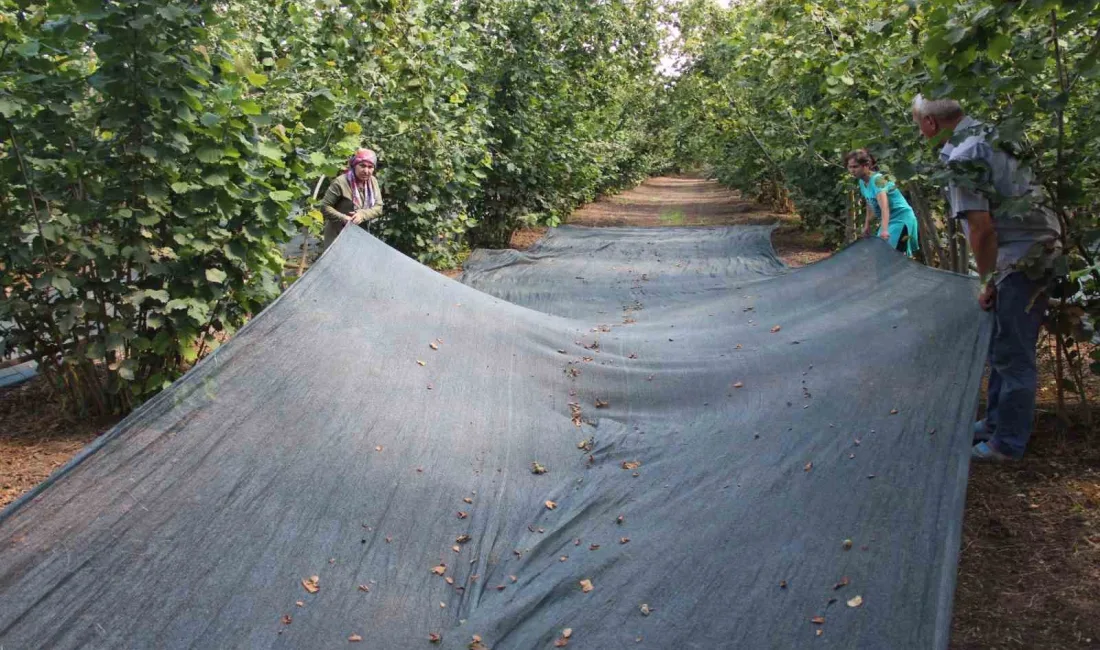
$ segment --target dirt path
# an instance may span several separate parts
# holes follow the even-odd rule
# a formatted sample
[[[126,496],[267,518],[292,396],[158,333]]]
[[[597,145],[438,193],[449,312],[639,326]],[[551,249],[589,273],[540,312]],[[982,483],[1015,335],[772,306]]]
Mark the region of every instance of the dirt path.
[[[714,181],[686,176],[653,177],[635,188],[613,196],[602,198],[575,211],[566,222],[571,225],[653,227],[688,226],[753,225],[780,224],[773,236],[773,244],[779,257],[789,266],[801,266],[827,257],[831,251],[823,246],[821,235],[800,230],[798,216],[773,212],[764,206],[743,199],[739,192],[728,190]],[[512,247],[522,249],[529,247],[547,231],[544,227],[517,231],[512,238]]]

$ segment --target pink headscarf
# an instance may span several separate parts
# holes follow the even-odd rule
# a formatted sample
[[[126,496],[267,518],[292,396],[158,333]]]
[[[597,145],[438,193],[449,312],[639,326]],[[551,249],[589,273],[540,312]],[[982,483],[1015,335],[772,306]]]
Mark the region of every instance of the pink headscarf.
[[[346,177],[352,189],[353,199],[353,203],[356,209],[364,207],[373,207],[375,200],[372,189],[369,182],[365,184],[365,187],[361,187],[359,182],[355,175],[355,168],[360,162],[368,161],[377,166],[377,155],[373,150],[362,148],[357,150],[353,156],[349,159],[348,168],[346,172]]]

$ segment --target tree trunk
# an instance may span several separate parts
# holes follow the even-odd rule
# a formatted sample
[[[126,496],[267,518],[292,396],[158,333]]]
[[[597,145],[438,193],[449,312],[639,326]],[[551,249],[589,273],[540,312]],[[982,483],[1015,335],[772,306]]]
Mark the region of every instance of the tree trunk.
[[[939,237],[939,233],[934,221],[927,199],[918,184],[914,183],[907,187],[914,204],[913,209],[916,214],[919,226],[921,247],[926,251],[926,261],[929,266],[935,265],[941,268],[946,268],[943,250]]]

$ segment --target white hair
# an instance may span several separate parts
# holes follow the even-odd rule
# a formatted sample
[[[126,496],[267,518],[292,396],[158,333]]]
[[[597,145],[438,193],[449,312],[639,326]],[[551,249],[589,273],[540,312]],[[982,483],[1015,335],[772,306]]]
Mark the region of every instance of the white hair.
[[[918,119],[930,116],[938,119],[949,120],[962,117],[965,113],[958,101],[951,99],[927,100],[922,94],[918,94],[914,97],[912,107],[914,113]]]

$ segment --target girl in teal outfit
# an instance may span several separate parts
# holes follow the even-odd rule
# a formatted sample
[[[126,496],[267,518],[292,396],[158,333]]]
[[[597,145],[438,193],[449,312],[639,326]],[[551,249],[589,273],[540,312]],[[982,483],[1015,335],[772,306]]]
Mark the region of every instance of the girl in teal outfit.
[[[845,159],[848,171],[858,180],[861,193],[867,205],[867,217],[864,230],[864,236],[869,238],[874,221],[881,221],[878,231],[879,236],[900,252],[912,257],[919,248],[919,232],[915,213],[893,181],[875,170],[875,160],[864,148],[850,152]]]

